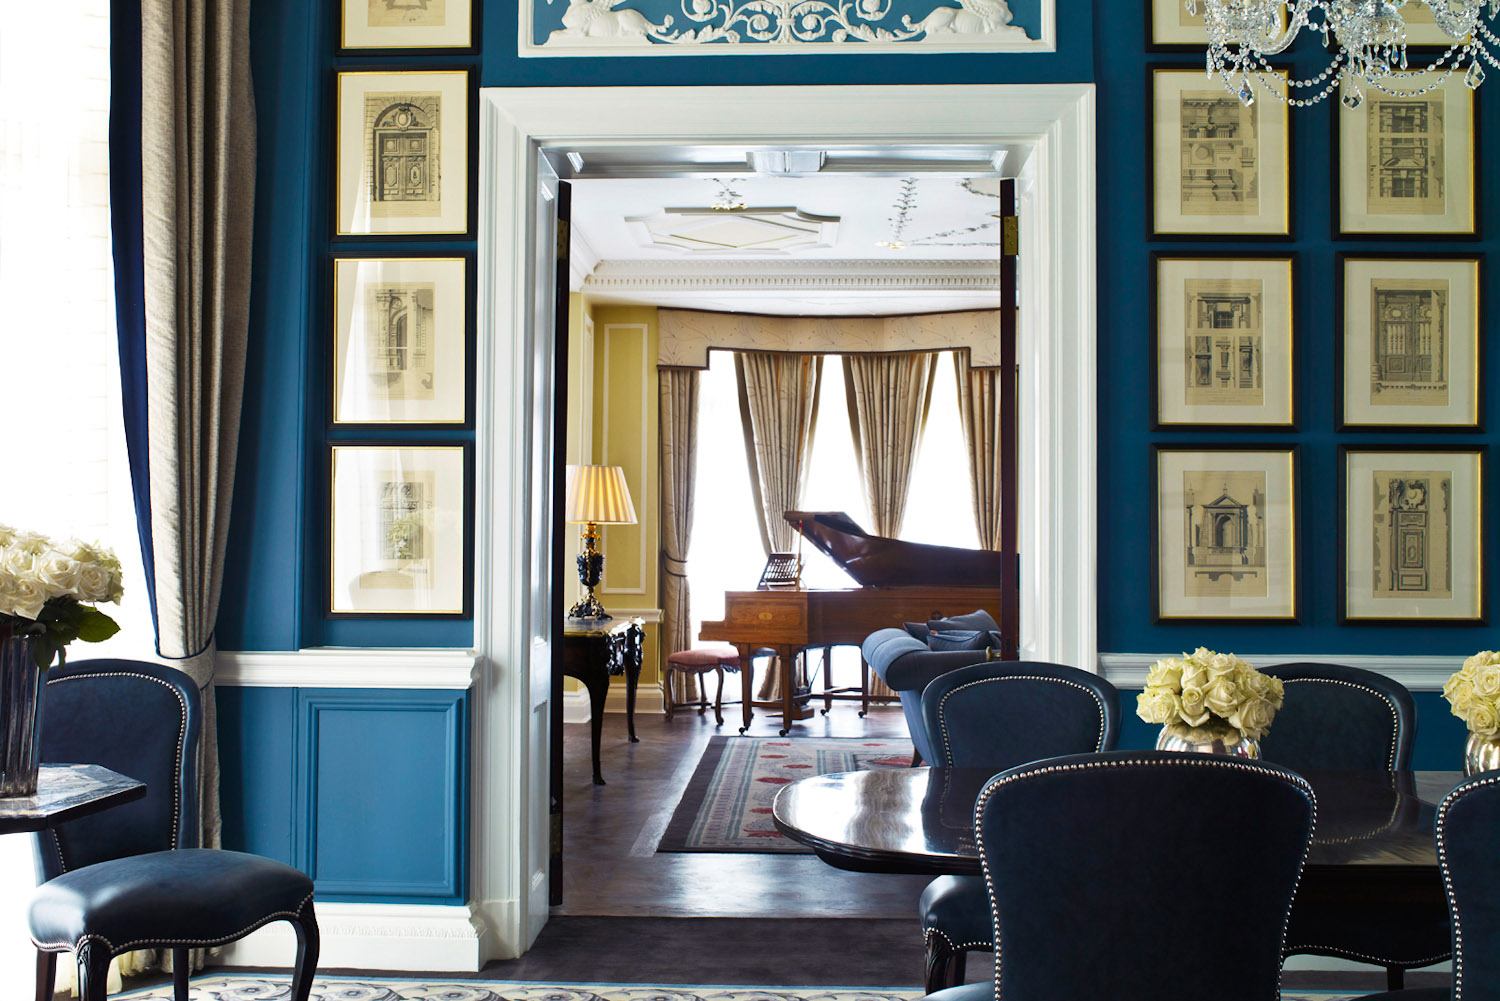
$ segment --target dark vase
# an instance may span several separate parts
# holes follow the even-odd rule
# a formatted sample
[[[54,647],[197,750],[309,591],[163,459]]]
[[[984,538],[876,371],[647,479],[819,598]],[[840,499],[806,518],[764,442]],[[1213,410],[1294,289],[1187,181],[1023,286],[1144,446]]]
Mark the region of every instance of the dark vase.
[[[30,796],[36,794],[38,777],[39,717],[44,671],[36,666],[33,657],[33,637],[29,635],[0,637],[0,797]]]

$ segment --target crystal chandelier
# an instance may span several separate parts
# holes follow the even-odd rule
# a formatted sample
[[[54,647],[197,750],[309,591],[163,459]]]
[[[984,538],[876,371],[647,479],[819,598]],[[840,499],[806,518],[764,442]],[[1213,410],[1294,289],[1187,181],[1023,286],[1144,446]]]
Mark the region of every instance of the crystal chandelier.
[[[1488,24],[1500,13],[1500,0],[1183,0],[1188,13],[1196,14],[1201,3],[1210,41],[1206,62],[1210,77],[1217,73],[1247,107],[1256,97],[1250,81],[1257,80],[1265,90],[1292,106],[1303,107],[1321,102],[1342,85],[1342,104],[1352,110],[1362,105],[1363,86],[1401,97],[1422,95],[1462,68],[1467,86],[1477,89],[1486,77],[1482,62],[1500,66],[1490,48],[1500,43]],[[1285,51],[1303,29],[1322,35],[1324,46],[1334,50],[1328,66],[1317,76],[1303,80],[1285,77],[1271,68],[1266,58]],[[1407,31],[1401,8],[1414,9],[1425,4],[1439,29],[1453,42],[1424,69],[1408,66]],[[1427,74],[1442,74],[1441,80]]]

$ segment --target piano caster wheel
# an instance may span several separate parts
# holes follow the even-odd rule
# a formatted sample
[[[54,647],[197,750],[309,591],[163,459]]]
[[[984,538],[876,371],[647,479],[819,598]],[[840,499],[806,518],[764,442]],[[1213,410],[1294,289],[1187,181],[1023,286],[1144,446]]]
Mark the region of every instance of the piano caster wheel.
[[[788,736],[789,730],[784,728],[779,731],[779,736],[784,737]]]
[[[738,731],[740,735],[744,735],[747,731],[747,727],[741,726]]]
[[[867,713],[862,710],[858,712],[858,717],[862,719],[866,717]]]
[[[826,717],[830,711],[826,708],[819,711],[821,715]]]

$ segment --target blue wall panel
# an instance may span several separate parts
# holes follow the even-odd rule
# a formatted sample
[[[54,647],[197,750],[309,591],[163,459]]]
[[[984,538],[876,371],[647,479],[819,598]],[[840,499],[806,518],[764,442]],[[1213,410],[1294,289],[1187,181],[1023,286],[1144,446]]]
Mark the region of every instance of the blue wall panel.
[[[313,876],[321,899],[400,899],[408,902],[461,903],[466,889],[466,695],[461,692],[302,689],[297,693],[298,761],[305,783],[298,793],[296,853],[300,867]]]
[[[1343,578],[1337,555],[1339,444],[1388,445],[1419,450],[1427,444],[1488,442],[1493,434],[1335,433],[1334,384],[1341,367],[1335,349],[1334,254],[1339,251],[1446,252],[1488,252],[1500,246],[1496,199],[1481,197],[1481,241],[1335,240],[1332,235],[1332,138],[1338,104],[1291,110],[1293,236],[1286,240],[1262,242],[1153,240],[1143,196],[1147,184],[1149,129],[1148,64],[1202,68],[1202,53],[1146,54],[1146,3],[1099,0],[1094,5],[1095,31],[1110,43],[1095,50],[1099,94],[1099,479],[1099,642],[1101,651],[1172,652],[1200,646],[1251,653],[1467,654],[1496,645],[1493,631],[1485,626],[1339,626],[1336,601]],[[1152,624],[1149,568],[1154,558],[1146,528],[1154,517],[1151,444],[1190,443],[1209,448],[1234,441],[1300,446],[1301,471],[1301,623],[1241,626],[1227,622]],[[1296,311],[1297,433],[1150,432],[1148,307],[1151,280],[1148,257],[1153,250],[1225,253],[1246,250],[1295,251],[1299,257]],[[1293,48],[1292,69],[1298,77],[1314,76],[1327,64],[1322,45],[1306,40]],[[1500,120],[1500,102],[1480,94],[1478,134],[1493,133]],[[1500,297],[1489,295],[1482,330],[1494,331],[1500,316]],[[1485,426],[1497,426],[1492,392],[1480,404]],[[1500,351],[1486,357],[1486,383],[1494,387]],[[1485,542],[1486,567],[1494,564],[1494,533]],[[1487,490],[1485,512],[1493,516],[1497,499]]]
[[[225,848],[266,856],[291,864],[294,859],[294,795],[297,767],[294,757],[296,727],[295,690],[271,688],[236,688],[219,686],[216,691],[221,780],[222,839]]]

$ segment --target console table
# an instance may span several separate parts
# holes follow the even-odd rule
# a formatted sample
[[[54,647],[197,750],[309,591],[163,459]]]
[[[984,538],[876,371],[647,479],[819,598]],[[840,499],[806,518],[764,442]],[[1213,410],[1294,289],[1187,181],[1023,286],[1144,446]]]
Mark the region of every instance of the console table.
[[[41,764],[37,794],[30,796],[0,797],[0,834],[40,831],[107,808],[144,797],[147,791],[144,782],[124,776],[98,765],[86,764]]]

